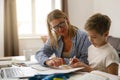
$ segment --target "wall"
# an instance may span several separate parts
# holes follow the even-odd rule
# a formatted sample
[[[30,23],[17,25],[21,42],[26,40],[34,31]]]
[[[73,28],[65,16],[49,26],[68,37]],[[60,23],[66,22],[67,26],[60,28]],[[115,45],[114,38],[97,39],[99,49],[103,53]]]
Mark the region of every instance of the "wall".
[[[89,0],[68,0],[69,16],[71,23],[77,26],[78,26],[78,27],[83,29],[84,27],[84,25],[89,16],[90,16],[95,13],[100,12],[106,14],[111,18],[112,22],[110,31],[110,35],[117,36],[115,37],[120,37],[120,29],[119,25],[120,27],[120,21],[119,23],[120,19],[120,7],[119,9],[120,5],[120,0],[91,0],[93,1]]]
[[[94,5],[94,4],[93,0],[92,1],[90,0],[68,0],[68,4],[69,18],[72,24],[78,27],[83,29],[84,27],[84,25],[88,17],[89,16],[93,13]]]
[[[94,3],[94,13],[99,12],[106,14],[111,18],[112,22],[110,31],[110,35],[117,36],[115,37],[120,37],[120,21],[119,23],[120,19],[120,0],[95,0]]]
[[[4,32],[3,25],[4,27],[3,20],[4,22],[3,18],[4,14],[2,13],[4,13],[3,8],[4,10],[4,0],[0,0],[0,57],[3,56],[4,52],[4,36],[3,38],[4,33],[3,35]]]

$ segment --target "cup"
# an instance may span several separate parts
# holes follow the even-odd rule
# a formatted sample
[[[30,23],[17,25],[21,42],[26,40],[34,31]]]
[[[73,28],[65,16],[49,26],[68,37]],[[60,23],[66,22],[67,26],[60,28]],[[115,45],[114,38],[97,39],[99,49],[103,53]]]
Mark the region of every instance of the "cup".
[[[32,50],[23,50],[23,51],[25,58],[26,61],[30,61],[31,60]]]

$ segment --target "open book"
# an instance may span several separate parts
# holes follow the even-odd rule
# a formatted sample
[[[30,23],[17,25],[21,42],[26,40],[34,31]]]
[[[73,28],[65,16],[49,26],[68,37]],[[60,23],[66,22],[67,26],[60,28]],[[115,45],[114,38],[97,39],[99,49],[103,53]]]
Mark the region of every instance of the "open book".
[[[64,73],[69,73],[81,70],[82,68],[83,70],[83,67],[75,68],[71,68],[68,66],[63,65],[65,66],[61,66],[57,68],[55,67],[56,68],[52,67],[54,68],[44,67],[39,64],[35,64],[37,65],[31,65],[30,67],[35,69],[38,70],[39,70],[39,74],[47,74],[45,75],[51,74]]]
[[[93,71],[89,73],[87,73],[80,77],[80,79],[75,79],[78,80],[120,80],[120,77],[115,75],[114,75],[104,72],[96,70],[94,71]]]
[[[94,74],[90,73],[88,73],[86,74],[81,77],[79,77],[81,78],[76,80],[109,80],[109,78],[107,77]]]
[[[104,72],[96,70],[94,71],[91,72],[91,73],[102,76],[108,77],[109,79],[110,80],[120,80],[120,76],[115,75]]]

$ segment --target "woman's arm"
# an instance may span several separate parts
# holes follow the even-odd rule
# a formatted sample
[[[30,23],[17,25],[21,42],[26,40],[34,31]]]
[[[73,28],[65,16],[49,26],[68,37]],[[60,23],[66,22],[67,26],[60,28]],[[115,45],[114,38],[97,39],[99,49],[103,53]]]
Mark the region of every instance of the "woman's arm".
[[[81,31],[81,33],[80,31],[77,35],[77,48],[76,48],[78,56],[77,54],[77,58],[79,58],[79,60],[87,64],[89,64],[87,60],[88,56],[88,48],[91,44],[86,33]]]
[[[45,61],[49,59],[49,58],[54,52],[54,51],[51,47],[49,43],[49,41],[47,41],[41,49],[37,52],[36,51],[35,57],[40,64],[44,66],[45,66]]]

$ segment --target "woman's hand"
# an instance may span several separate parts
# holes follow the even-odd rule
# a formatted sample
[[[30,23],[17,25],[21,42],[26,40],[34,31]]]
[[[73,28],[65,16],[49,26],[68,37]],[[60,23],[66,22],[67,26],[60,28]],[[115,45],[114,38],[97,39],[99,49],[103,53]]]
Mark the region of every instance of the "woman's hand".
[[[65,62],[63,58],[59,58],[55,57],[55,58],[50,59],[45,62],[46,65],[52,67],[57,67],[61,65],[65,64]]]

